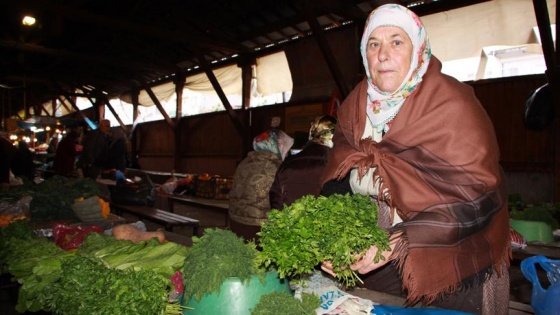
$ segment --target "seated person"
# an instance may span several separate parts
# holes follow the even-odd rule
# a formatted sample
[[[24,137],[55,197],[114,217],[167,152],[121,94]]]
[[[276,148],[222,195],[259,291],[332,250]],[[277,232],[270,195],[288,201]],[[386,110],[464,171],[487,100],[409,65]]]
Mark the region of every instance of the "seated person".
[[[326,163],[328,154],[332,145],[332,139],[336,124],[336,120],[333,116],[324,115],[315,118],[310,127],[308,141],[303,148],[298,154],[287,157],[282,163],[276,173],[275,178],[269,193],[271,208],[276,209],[282,209],[285,205],[289,205],[298,199],[306,195],[311,195],[318,196],[321,190],[321,180]]]
[[[254,151],[249,152],[246,158],[240,162],[234,174],[232,186],[229,197],[229,207],[230,227],[233,232],[247,240],[254,239],[260,230],[261,223],[265,222],[267,216],[267,212],[271,210],[269,199],[269,191],[275,176],[277,170],[289,151],[294,141],[291,137],[281,130],[275,129],[271,129],[256,136],[253,141],[253,145]]]

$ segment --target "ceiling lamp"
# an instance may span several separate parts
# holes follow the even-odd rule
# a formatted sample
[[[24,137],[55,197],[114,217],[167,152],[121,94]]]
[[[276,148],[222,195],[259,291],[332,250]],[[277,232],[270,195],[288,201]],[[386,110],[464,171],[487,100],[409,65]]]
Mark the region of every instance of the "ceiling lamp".
[[[32,26],[36,23],[36,19],[32,16],[24,16],[24,18],[22,20],[22,24],[25,26]]]

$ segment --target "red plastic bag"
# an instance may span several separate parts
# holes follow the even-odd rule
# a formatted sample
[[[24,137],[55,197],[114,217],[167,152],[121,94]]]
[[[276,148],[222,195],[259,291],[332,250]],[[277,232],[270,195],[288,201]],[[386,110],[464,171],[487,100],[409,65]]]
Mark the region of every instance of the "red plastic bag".
[[[182,273],[181,271],[176,271],[171,277],[170,279],[172,283],[175,287],[175,292],[177,295],[181,295],[183,293],[184,289],[184,287]]]
[[[69,250],[78,248],[82,243],[86,236],[90,233],[103,233],[104,231],[102,227],[97,225],[85,226],[71,226],[64,224],[55,224],[53,227],[53,237],[56,245],[65,250]]]

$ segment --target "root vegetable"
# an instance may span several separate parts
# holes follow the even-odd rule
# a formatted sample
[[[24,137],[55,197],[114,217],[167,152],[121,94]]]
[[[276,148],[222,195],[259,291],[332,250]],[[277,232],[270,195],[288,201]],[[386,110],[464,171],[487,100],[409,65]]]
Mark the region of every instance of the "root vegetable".
[[[165,243],[165,236],[163,231],[145,232],[141,230],[137,227],[133,225],[127,224],[117,225],[117,226],[113,227],[112,232],[113,237],[120,240],[129,240],[134,243],[138,243],[142,241],[146,241],[156,237],[160,243]]]

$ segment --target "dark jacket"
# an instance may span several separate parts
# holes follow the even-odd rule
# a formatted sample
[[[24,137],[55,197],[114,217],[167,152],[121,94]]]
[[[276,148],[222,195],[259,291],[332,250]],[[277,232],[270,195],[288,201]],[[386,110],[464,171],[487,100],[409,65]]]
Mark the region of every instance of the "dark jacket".
[[[280,166],[275,176],[275,178],[269,193],[270,204],[272,209],[282,209],[284,205],[289,205],[301,197],[308,195],[318,196],[321,189],[321,180],[325,166],[327,162],[327,158],[330,148],[312,141],[309,141],[304,147],[302,151],[297,154],[287,157]]]
[[[4,138],[0,136],[0,183],[9,183],[9,177],[12,160],[14,156],[17,149],[11,142]]]
[[[34,180],[35,174],[34,155],[29,149],[28,145],[24,142],[20,142],[17,149],[14,153],[11,163],[11,170],[15,177],[24,177],[30,180]]]
[[[54,161],[53,166],[55,174],[66,176],[75,176],[75,165],[77,153],[76,149],[76,145],[78,141],[78,135],[75,133],[68,133],[59,143],[57,147]]]

